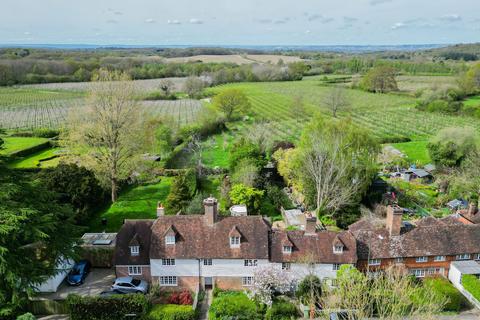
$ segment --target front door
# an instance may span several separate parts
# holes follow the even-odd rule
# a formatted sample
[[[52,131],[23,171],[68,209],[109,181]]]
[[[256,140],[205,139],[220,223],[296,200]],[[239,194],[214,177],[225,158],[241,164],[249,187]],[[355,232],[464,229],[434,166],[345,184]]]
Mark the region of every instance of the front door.
[[[214,288],[213,287],[213,281],[212,277],[206,277],[204,278],[205,290],[210,289]]]

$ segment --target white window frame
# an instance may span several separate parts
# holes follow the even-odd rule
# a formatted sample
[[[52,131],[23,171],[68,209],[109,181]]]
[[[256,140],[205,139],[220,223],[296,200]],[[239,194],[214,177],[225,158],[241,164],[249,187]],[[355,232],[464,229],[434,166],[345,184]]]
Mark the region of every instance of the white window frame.
[[[337,245],[333,247],[333,252],[337,254],[343,253],[344,246],[341,245]]]
[[[369,259],[368,261],[368,265],[371,266],[380,266],[381,264],[381,259]]]
[[[239,236],[234,236],[230,237],[230,247],[233,248],[239,248],[241,243],[241,237]]]
[[[203,265],[206,266],[212,266],[213,264],[213,260],[211,259],[203,259]]]
[[[139,246],[130,246],[130,255],[133,256],[139,256],[140,249]]]
[[[242,277],[242,286],[247,287],[253,286],[254,281],[254,277],[252,276],[245,276],[247,277]]]
[[[289,271],[291,268],[291,263],[289,262],[283,262],[282,265],[282,270]]]
[[[258,263],[259,262],[255,259],[245,259],[244,262],[244,266],[247,267],[256,267]]]
[[[415,258],[416,263],[424,263],[428,262],[428,256],[420,256]]]
[[[163,259],[162,260],[162,266],[175,266],[176,264],[176,263],[175,259],[167,258]]]
[[[412,269],[410,273],[416,277],[419,278],[424,278],[427,273],[427,269]]]
[[[134,266],[128,266],[128,275],[142,275],[142,267],[140,266],[136,266],[132,265]]]
[[[159,278],[159,282],[160,286],[178,286],[178,280],[177,276],[160,276]]]
[[[337,271],[340,270],[341,264],[337,263],[333,263],[335,264],[332,264],[332,269],[333,271]]]
[[[471,256],[470,254],[465,253],[463,254],[456,255],[456,260],[470,260]]]
[[[291,254],[292,252],[292,246],[284,245],[283,248],[283,253],[286,254]]]
[[[403,263],[404,261],[403,257],[396,257],[395,259],[395,263]]]
[[[165,244],[168,245],[174,245],[176,242],[175,236],[173,235],[169,235],[165,236]]]
[[[437,255],[439,256],[435,256],[434,259],[435,262],[442,262],[446,261],[446,256],[442,255]]]

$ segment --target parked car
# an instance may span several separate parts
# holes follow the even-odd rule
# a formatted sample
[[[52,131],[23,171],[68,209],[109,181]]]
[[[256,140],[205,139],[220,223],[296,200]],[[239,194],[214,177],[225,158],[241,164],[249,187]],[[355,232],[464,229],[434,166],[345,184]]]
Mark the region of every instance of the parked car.
[[[81,260],[74,265],[72,269],[69,273],[67,277],[67,283],[70,285],[78,285],[82,284],[90,271],[91,267],[91,265],[89,261],[85,260]]]
[[[105,291],[104,291],[100,293],[100,297],[107,297],[117,295],[121,295],[126,293],[124,292],[123,292],[116,290],[107,290]]]
[[[144,294],[148,292],[148,284],[146,281],[132,278],[133,277],[119,277],[121,278],[117,278],[111,288],[112,290],[119,291],[123,293],[144,293]]]

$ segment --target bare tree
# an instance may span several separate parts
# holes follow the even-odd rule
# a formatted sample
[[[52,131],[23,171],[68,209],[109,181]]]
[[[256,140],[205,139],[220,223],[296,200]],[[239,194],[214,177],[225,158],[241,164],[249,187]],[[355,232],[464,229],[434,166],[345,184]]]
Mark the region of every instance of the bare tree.
[[[261,152],[265,152],[272,147],[271,128],[268,122],[258,122],[251,126],[246,133],[246,139],[258,146]]]
[[[324,105],[332,112],[332,116],[336,119],[338,112],[347,110],[350,105],[349,101],[346,94],[346,89],[338,86],[336,86],[330,90],[328,94],[324,97],[323,101],[323,105]]]
[[[302,96],[298,95],[297,95],[293,97],[291,106],[290,110],[293,118],[298,122],[299,122],[307,117],[308,117],[308,112],[305,106],[305,104]]]
[[[142,132],[142,115],[134,99],[134,88],[133,83],[125,73],[111,72],[102,69],[94,80],[98,81],[97,85],[91,87],[86,107],[71,115],[68,128],[64,142],[75,158],[94,171],[101,182],[111,188],[111,199],[114,203],[117,198],[119,180],[127,178],[131,174],[133,166],[138,159],[136,157],[141,148],[143,139]]]
[[[318,211],[335,211],[343,206],[351,203],[356,195],[363,186],[352,178],[352,156],[343,150],[344,146],[343,140],[341,136],[331,136],[332,140],[325,144],[325,139],[317,135],[312,135],[311,140],[312,144],[310,149],[304,152],[304,169],[312,181],[315,193],[316,207]]]
[[[160,88],[164,96],[169,96],[175,88],[175,85],[173,81],[169,79],[162,79],[160,82]]]

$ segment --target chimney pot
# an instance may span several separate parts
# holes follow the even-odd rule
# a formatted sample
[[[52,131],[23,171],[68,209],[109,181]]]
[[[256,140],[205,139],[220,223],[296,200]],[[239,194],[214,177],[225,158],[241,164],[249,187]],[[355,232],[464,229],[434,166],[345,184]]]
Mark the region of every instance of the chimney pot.
[[[157,205],[157,217],[164,216],[165,214],[165,210],[162,203],[160,202],[158,202]]]
[[[401,231],[402,223],[403,209],[398,206],[388,206],[387,209],[386,223],[386,227],[389,232],[390,236],[396,236],[400,235]]]

